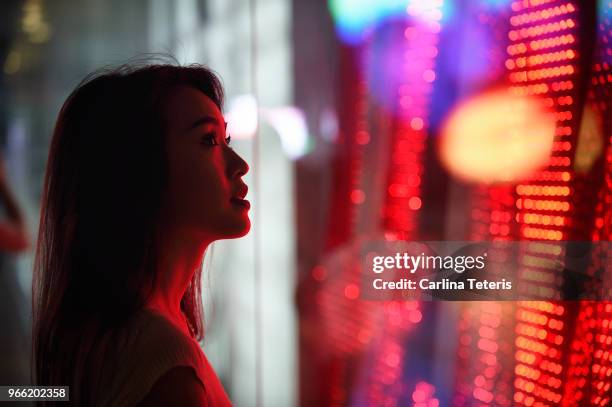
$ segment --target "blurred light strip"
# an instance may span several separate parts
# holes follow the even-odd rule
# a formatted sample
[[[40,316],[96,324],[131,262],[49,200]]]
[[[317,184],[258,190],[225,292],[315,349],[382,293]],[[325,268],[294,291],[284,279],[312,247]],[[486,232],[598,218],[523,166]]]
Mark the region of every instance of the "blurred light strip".
[[[583,301],[580,305],[574,337],[570,349],[567,385],[565,389],[565,405],[569,406],[579,403],[592,406],[611,405],[612,389],[612,303]],[[595,219],[591,236],[592,241],[612,241],[612,156],[612,124],[609,119],[610,111],[610,83],[612,79],[610,72],[610,57],[612,53],[610,48],[612,4],[608,3],[600,6],[598,17],[598,40],[587,103],[591,104],[603,118],[601,131],[604,138],[604,144],[607,148],[604,158],[604,181],[597,197],[597,204],[595,208]],[[591,255],[592,260],[588,273],[602,281],[602,289],[607,296],[612,290],[612,251],[609,245],[598,245]]]
[[[435,21],[424,23],[414,19],[409,21],[404,33],[405,41],[404,58],[405,58],[403,82],[399,84],[397,91],[398,100],[397,107],[398,114],[392,125],[393,130],[391,154],[384,212],[384,225],[388,240],[407,239],[414,236],[417,226],[417,215],[422,206],[421,186],[424,169],[423,165],[426,139],[429,126],[428,115],[430,100],[433,84],[436,78],[435,66],[437,54],[438,36],[440,24]],[[426,12],[441,19],[442,1],[429,4]],[[407,13],[415,15],[425,11],[412,2]],[[429,51],[435,49],[435,54]]]
[[[452,400],[452,406],[489,405],[508,407],[513,406],[514,354],[514,324],[515,304],[511,302],[475,302],[462,305],[460,322],[458,327],[459,335],[455,393]],[[516,230],[514,188],[511,184],[504,183],[490,185],[476,184],[469,198],[471,206],[468,239],[475,241],[497,241],[495,248],[489,253],[488,268],[492,274],[502,277],[513,273],[512,266],[508,260],[511,251],[506,248],[504,242],[516,240]],[[478,21],[484,22],[486,28],[493,38],[505,38],[504,28],[507,23],[507,10],[491,10],[487,12],[480,7],[474,7],[472,12],[478,14]],[[489,77],[494,78],[505,75],[504,57],[498,56],[498,64],[492,63],[488,70]],[[500,42],[493,42],[489,52],[491,60],[495,61],[495,55],[499,52]],[[486,345],[481,347],[484,338]]]
[[[346,106],[346,114],[340,116],[340,128],[345,129],[346,142],[344,146],[347,171],[342,171],[343,178],[336,181],[340,184],[334,186],[342,192],[336,197],[340,200],[340,205],[332,205],[332,217],[347,217],[346,229],[341,232],[341,247],[336,246],[312,271],[312,277],[321,284],[315,298],[320,311],[322,323],[321,347],[329,349],[329,356],[334,362],[334,370],[329,373],[325,389],[331,404],[335,406],[345,405],[355,396],[350,393],[355,390],[346,384],[356,382],[359,371],[351,368],[350,361],[362,356],[369,348],[380,349],[372,346],[373,337],[379,333],[382,302],[364,301],[360,299],[361,265],[355,261],[356,256],[353,251],[353,243],[359,237],[358,218],[363,206],[368,203],[363,181],[364,149],[370,139],[368,115],[369,111],[369,99],[367,77],[367,71],[371,62],[371,51],[367,41],[353,49],[345,48],[346,52],[341,54],[342,61],[341,66],[351,72],[341,76],[340,87],[340,104]],[[338,233],[338,230],[330,230],[330,234]],[[348,186],[345,193],[344,186]]]
[[[568,217],[559,214],[559,209],[567,209],[571,215],[575,212],[570,199],[572,175],[568,170],[575,150],[576,126],[573,113],[576,109],[571,92],[575,87],[577,48],[577,7],[573,2],[524,0],[512,3],[513,14],[510,18],[508,57],[506,63],[512,94],[538,94],[543,106],[556,112],[557,127],[565,130],[556,132],[548,168],[534,174],[531,179],[516,186],[516,220],[520,226],[520,240],[547,241],[547,251],[554,251],[562,260],[565,255],[563,247],[555,243],[569,237],[572,225]],[[517,303],[516,322],[516,372],[514,404],[529,406],[559,404],[563,397],[563,382],[566,370],[563,358],[569,334],[568,328],[562,321],[569,318],[564,303],[523,301]],[[532,297],[553,300],[560,297],[563,282],[562,273],[546,254],[537,253],[542,243],[533,243],[538,245],[519,254],[519,290]],[[549,176],[561,172],[561,177]]]

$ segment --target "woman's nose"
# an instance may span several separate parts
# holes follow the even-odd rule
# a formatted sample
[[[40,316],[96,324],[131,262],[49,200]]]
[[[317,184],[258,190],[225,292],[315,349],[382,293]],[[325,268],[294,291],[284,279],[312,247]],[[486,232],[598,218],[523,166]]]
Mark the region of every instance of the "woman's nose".
[[[230,166],[229,164],[230,175],[232,178],[237,177],[241,177],[245,175],[249,170],[249,166],[245,160],[237,153],[233,149],[229,149],[230,155]]]

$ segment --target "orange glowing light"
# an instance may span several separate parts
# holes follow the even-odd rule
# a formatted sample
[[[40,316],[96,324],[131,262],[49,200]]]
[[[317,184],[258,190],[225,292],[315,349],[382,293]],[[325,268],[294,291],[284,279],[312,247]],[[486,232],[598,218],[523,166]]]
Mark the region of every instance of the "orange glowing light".
[[[439,156],[446,169],[455,176],[468,181],[484,183],[512,182],[525,179],[538,169],[548,163],[553,144],[555,129],[555,121],[542,107],[538,100],[530,97],[512,94],[506,89],[498,89],[483,93],[461,104],[453,110],[444,123],[439,148]]]

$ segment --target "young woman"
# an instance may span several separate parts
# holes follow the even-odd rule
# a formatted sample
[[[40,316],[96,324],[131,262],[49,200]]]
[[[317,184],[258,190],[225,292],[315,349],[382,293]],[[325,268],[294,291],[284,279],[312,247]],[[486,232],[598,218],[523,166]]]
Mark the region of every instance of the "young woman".
[[[232,149],[222,113],[223,91],[218,78],[204,66],[149,65],[142,67],[125,66],[88,77],[69,97],[60,111],[51,144],[44,185],[33,289],[34,307],[33,351],[36,385],[70,385],[70,399],[74,405],[103,406],[151,406],[164,405],[197,406],[224,406],[232,404],[198,344],[203,335],[200,284],[201,265],[206,248],[215,240],[242,237],[249,231],[247,188],[241,178],[250,168]]]

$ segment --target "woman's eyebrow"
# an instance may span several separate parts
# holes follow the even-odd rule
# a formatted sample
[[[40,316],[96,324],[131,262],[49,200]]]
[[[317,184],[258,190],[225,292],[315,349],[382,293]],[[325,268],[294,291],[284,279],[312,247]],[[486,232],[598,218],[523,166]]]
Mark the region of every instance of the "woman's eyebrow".
[[[186,132],[187,132],[201,125],[206,124],[213,124],[220,125],[219,121],[215,118],[211,116],[203,116],[198,119],[191,124],[185,131]],[[225,126],[226,129],[227,127],[227,122],[223,122]]]

